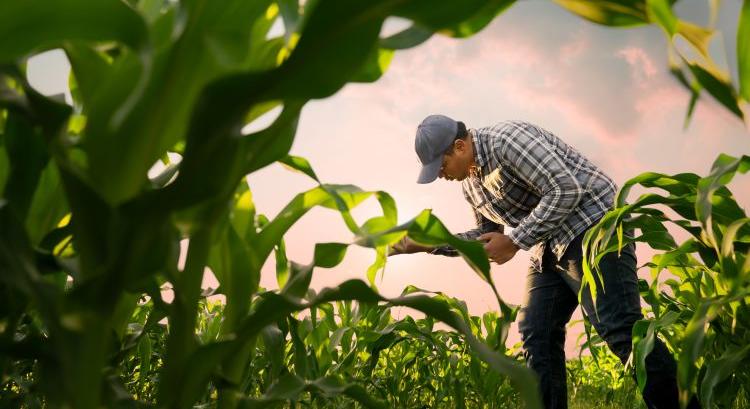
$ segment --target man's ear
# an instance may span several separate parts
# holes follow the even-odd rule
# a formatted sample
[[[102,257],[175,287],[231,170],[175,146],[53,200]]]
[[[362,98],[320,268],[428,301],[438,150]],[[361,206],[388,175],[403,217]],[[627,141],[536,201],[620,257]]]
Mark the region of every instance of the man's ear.
[[[454,143],[456,148],[460,149],[462,152],[466,147],[466,141],[462,139],[457,139]]]

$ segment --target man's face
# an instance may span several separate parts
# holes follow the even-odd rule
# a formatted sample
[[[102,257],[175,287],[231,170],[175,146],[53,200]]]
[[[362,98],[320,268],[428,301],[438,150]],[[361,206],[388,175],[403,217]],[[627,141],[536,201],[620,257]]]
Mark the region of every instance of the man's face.
[[[444,154],[443,159],[443,165],[440,172],[439,177],[451,181],[453,180],[460,181],[464,180],[469,174],[473,158],[473,152],[469,149],[467,141],[462,139],[454,141],[452,152]]]

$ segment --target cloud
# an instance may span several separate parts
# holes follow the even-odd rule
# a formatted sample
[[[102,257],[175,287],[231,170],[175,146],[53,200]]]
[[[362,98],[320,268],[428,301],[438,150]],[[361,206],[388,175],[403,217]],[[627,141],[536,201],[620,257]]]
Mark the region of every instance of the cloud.
[[[589,49],[591,45],[591,42],[587,33],[585,30],[582,29],[577,32],[572,40],[561,47],[558,56],[559,61],[564,64],[570,64]]]
[[[633,46],[629,46],[618,51],[615,55],[626,60],[631,67],[631,74],[635,84],[641,87],[647,85],[648,81],[656,76],[658,71],[654,63],[651,58],[643,48]]]

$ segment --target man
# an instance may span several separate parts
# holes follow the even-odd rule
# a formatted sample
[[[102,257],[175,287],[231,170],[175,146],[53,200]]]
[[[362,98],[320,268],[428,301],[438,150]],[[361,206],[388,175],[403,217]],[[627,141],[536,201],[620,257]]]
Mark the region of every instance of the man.
[[[430,115],[417,127],[415,148],[422,165],[417,183],[429,183],[439,178],[461,182],[464,195],[474,210],[477,228],[457,235],[461,239],[483,241],[488,257],[499,265],[512,259],[519,249],[532,251],[531,262],[527,279],[527,298],[522,308],[519,323],[527,364],[538,374],[543,401],[548,409],[567,408],[566,372],[564,346],[566,326],[577,305],[582,275],[582,237],[612,207],[617,187],[609,177],[576,150],[548,131],[524,121],[508,121],[484,128],[467,129],[464,124],[442,115]],[[623,363],[627,361],[632,348],[632,326],[642,317],[636,272],[635,246],[632,242],[623,248],[620,255],[610,252],[600,262],[605,292],[599,288],[595,311],[589,291],[584,291],[581,306],[597,331]],[[653,352],[646,358],[647,382],[642,395],[648,408],[679,408],[675,361],[663,343],[656,339]],[[449,246],[433,247],[423,246],[406,237],[391,249],[390,254],[425,252],[456,257],[458,252]],[[503,231],[506,224],[514,229],[507,234]],[[689,408],[699,408],[694,399]]]

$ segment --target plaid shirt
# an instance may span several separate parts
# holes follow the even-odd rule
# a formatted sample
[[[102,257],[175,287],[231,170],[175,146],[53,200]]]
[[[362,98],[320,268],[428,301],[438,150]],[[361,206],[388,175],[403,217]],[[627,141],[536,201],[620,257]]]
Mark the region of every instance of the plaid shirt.
[[[548,131],[527,122],[519,121],[504,121],[494,126],[469,130],[472,136],[478,172],[462,181],[463,192],[466,199],[472,206],[478,228],[455,235],[465,240],[474,240],[485,232],[503,232],[504,224],[514,228],[508,236],[520,249],[532,251],[532,264],[539,269],[545,241],[559,260],[572,240],[600,219],[613,205],[617,186],[609,177],[576,150]],[[450,246],[443,246],[433,249],[430,253],[458,257],[458,252]]]

